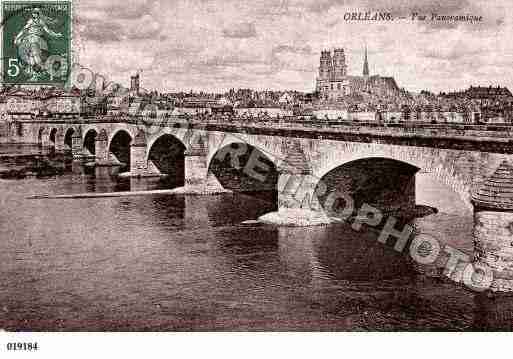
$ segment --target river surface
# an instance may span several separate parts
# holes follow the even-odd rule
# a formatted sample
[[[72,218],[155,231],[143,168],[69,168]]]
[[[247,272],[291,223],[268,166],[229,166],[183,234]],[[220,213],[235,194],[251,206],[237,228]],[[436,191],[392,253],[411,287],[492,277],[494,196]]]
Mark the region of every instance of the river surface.
[[[273,210],[272,205],[250,196],[235,194],[202,197],[178,195],[82,199],[27,199],[29,195],[120,191],[164,188],[165,182],[117,181],[113,168],[88,169],[75,162],[64,167],[64,174],[50,177],[0,180],[0,328],[11,331],[137,331],[277,330],[281,331],[374,330],[490,330],[511,329],[512,300],[484,298],[432,271],[414,265],[410,259],[377,242],[375,231],[355,232],[347,225],[312,228],[282,228],[241,224]],[[472,215],[457,203],[456,195],[440,185],[417,178],[417,202],[439,207],[440,213],[417,220],[418,228],[468,253],[472,252]],[[38,152],[38,148],[1,145],[0,150],[0,167],[14,166],[9,157]]]

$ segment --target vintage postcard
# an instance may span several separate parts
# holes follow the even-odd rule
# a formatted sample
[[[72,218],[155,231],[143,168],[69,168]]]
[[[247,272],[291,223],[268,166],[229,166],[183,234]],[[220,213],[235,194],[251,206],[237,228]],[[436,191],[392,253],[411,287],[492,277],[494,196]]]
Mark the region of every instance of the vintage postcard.
[[[0,329],[10,332],[326,332],[511,331],[513,327],[513,4],[504,0],[399,1],[383,0],[134,0],[80,0],[42,1],[2,0],[2,79],[0,99]],[[13,340],[1,344],[6,352],[39,351],[42,342],[36,340]]]

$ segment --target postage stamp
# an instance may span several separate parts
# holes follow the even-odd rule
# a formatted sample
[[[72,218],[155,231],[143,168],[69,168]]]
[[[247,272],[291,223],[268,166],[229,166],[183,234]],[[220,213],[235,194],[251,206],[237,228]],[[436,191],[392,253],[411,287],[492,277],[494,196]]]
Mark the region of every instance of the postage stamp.
[[[71,56],[71,42],[72,8],[71,1],[2,1],[2,81],[7,84],[58,85],[66,82],[70,66]]]

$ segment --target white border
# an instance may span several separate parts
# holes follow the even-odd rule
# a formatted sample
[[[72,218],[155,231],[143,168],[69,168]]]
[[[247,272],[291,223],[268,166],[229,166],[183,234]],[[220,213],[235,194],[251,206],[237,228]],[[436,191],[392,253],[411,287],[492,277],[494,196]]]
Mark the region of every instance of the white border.
[[[90,358],[204,358],[243,359],[300,358],[317,359],[346,358],[350,359],[369,358],[375,359],[390,358],[426,359],[489,358],[508,356],[509,344],[513,334],[495,333],[454,333],[450,334],[432,333],[223,333],[177,333],[173,334],[151,333],[85,333],[75,334],[25,333],[21,334],[4,333],[0,335],[0,357],[29,358]],[[6,343],[13,341],[38,342],[39,348],[38,352],[6,352]]]

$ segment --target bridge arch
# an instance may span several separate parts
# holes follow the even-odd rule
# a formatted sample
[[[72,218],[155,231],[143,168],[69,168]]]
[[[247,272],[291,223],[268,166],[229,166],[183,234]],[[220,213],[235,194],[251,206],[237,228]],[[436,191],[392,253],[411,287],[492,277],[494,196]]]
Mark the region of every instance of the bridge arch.
[[[271,157],[259,148],[242,141],[230,141],[213,152],[208,163],[208,173],[214,175],[223,188],[236,192],[246,193],[277,204],[277,191],[279,175],[278,167]]]
[[[114,159],[123,164],[126,168],[130,169],[130,147],[133,140],[133,136],[128,130],[124,129],[119,129],[113,133],[109,140],[108,146],[109,152]]]
[[[458,173],[456,169],[447,161],[441,156],[431,149],[420,149],[416,148],[410,150],[403,147],[398,149],[391,145],[383,146],[376,144],[366,144],[365,148],[355,151],[348,151],[346,147],[354,147],[359,146],[363,147],[362,144],[338,144],[346,149],[338,150],[326,151],[319,161],[315,162],[314,171],[315,178],[321,179],[336,168],[345,164],[369,158],[382,158],[401,162],[407,165],[418,168],[419,173],[428,173],[436,180],[456,193],[468,209],[472,211],[471,194],[471,185],[468,179]]]
[[[332,169],[321,177],[316,188],[320,204],[324,206],[329,195],[337,191],[349,195],[352,199],[356,210],[366,204],[379,209],[385,213],[396,213],[415,210],[416,204],[416,187],[415,176],[420,169],[414,165],[394,159],[378,157],[367,157],[344,163]],[[338,203],[331,203],[330,206],[336,206],[332,210],[337,210]],[[342,211],[347,203],[340,203]]]
[[[209,144],[211,148],[208,155],[207,161],[209,166],[214,156],[218,153],[220,149],[234,143],[243,143],[259,150],[274,163],[279,165],[281,162],[281,157],[284,157],[282,153],[282,138],[278,137],[271,137],[262,139],[257,136],[253,136],[245,134],[239,134],[235,135],[217,132],[214,132],[209,135]]]
[[[58,130],[57,128],[51,128],[51,129],[49,133],[49,142],[51,146],[55,147],[56,145],[57,136]]]
[[[97,129],[91,128],[87,130],[86,131],[84,135],[83,145],[83,149],[88,151],[91,155],[95,155],[96,151],[96,138],[98,135]]]
[[[168,175],[168,181],[170,185],[179,187],[185,185],[185,158],[186,146],[178,138],[171,134],[167,133],[161,134],[150,142],[147,147],[147,160],[148,164],[154,166],[160,173]]]
[[[46,140],[46,136],[48,133],[47,129],[44,127],[40,127],[37,133],[37,142],[39,146],[40,146],[44,145],[47,139]]]
[[[64,149],[67,150],[71,151],[72,150],[73,138],[76,132],[75,128],[71,127],[66,130],[64,138]]]
[[[170,136],[174,138],[174,141],[176,141],[182,146],[187,149],[187,145],[186,144],[183,140],[183,138],[181,138],[180,133],[175,132],[175,129],[166,127],[167,128],[162,128],[158,133],[154,134],[149,134],[147,131],[147,158],[149,155],[149,153],[151,149],[157,141],[161,140],[163,136]]]
[[[115,126],[114,128],[109,131],[108,132],[108,147],[110,148],[111,144],[113,140],[120,132],[124,132],[126,134],[133,140],[135,137],[137,133],[132,127],[128,126]]]

